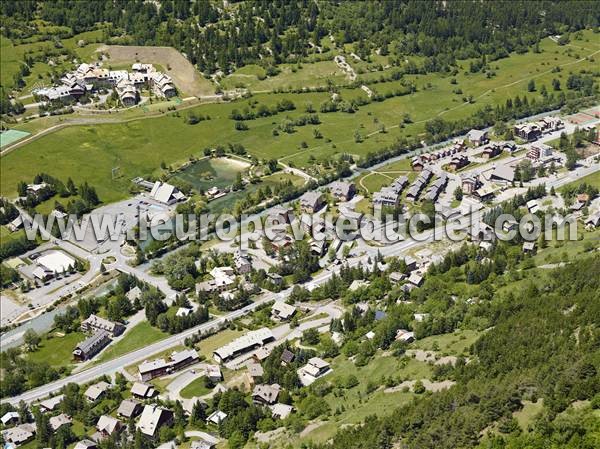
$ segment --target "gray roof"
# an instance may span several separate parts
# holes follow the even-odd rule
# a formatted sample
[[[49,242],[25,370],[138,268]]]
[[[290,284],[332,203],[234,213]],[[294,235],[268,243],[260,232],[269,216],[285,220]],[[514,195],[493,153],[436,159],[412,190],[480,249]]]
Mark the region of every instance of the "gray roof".
[[[75,348],[80,350],[84,353],[88,352],[101,341],[105,339],[110,337],[108,332],[104,330],[101,330],[94,333],[94,334],[78,344]]]
[[[502,179],[510,182],[514,181],[515,173],[515,169],[507,165],[498,165],[494,170],[491,175],[493,177]]]

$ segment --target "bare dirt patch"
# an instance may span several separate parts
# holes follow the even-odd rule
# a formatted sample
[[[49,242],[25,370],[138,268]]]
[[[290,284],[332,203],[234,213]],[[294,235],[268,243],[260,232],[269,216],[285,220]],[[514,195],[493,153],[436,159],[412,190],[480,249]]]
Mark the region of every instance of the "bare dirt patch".
[[[174,48],[170,47],[136,46],[120,46],[110,45],[101,47],[96,51],[108,53],[111,63],[130,63],[139,62],[159,64],[165,69],[168,75],[172,77],[177,87],[184,95],[203,96],[214,94],[214,87],[210,81],[206,80],[182,54]]]

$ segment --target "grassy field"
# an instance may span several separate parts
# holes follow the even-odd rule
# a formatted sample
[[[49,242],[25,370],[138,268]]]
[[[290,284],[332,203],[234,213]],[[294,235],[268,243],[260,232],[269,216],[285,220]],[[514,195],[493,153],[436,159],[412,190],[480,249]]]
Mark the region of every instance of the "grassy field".
[[[180,394],[182,398],[190,399],[194,397],[199,397],[208,394],[211,390],[205,387],[205,377],[204,376],[195,379],[185,387],[181,390]]]
[[[143,347],[167,337],[169,335],[150,325],[147,321],[143,321],[135,326],[125,334],[123,338],[104,350],[95,362],[99,363],[113,359],[127,353]]]
[[[236,131],[232,120],[228,117],[232,109],[242,109],[249,105],[245,99],[229,104],[208,104],[193,108],[197,113],[210,115],[211,120],[194,125],[186,125],[182,117],[166,116],[117,124],[71,126],[36,140],[3,157],[0,190],[3,195],[14,196],[17,181],[29,179],[42,169],[61,178],[71,177],[78,182],[86,180],[95,186],[102,200],[112,202],[128,195],[129,179],[155,173],[162,161],[171,164],[187,160],[190,154],[200,156],[205,147],[231,142],[243,144],[251,154],[261,159],[277,158],[300,167],[310,164],[309,156],[324,161],[346,152],[359,157],[391,143],[399,136],[416,136],[423,132],[425,122],[436,116],[452,119],[465,117],[484,105],[502,103],[509,97],[526,94],[528,79],[535,79],[539,91],[543,83],[549,87],[552,77],[560,78],[564,87],[569,70],[593,69],[595,63],[581,58],[600,49],[597,36],[590,32],[583,35],[591,42],[579,41],[573,44],[587,47],[558,46],[547,38],[540,46],[542,53],[515,54],[491,64],[497,75],[489,79],[484,74],[468,72],[468,61],[461,61],[464,70],[455,76],[457,84],[450,84],[451,77],[434,74],[407,76],[416,83],[418,91],[413,94],[363,106],[354,114],[339,112],[319,115],[322,124],[299,127],[292,134],[281,133],[275,137],[271,131],[287,116],[294,118],[304,114],[305,104],[311,103],[318,109],[319,104],[330,97],[328,93],[284,94],[257,94],[252,98],[260,104],[272,105],[284,97],[294,101],[297,110],[246,122],[250,130]],[[399,87],[399,82],[385,82],[372,86],[380,93]],[[360,89],[342,89],[341,97],[348,99],[365,93]],[[399,128],[399,121],[404,113],[410,114],[414,123]],[[121,167],[122,179],[111,180],[111,169],[116,166]],[[366,139],[361,143],[356,143],[352,135],[357,128]],[[464,95],[473,95],[475,104],[464,103],[462,99]],[[22,129],[29,131],[40,125],[32,123],[22,125]],[[325,138],[315,140],[313,132],[317,127]],[[557,64],[564,66],[560,73],[550,73]],[[463,95],[451,93],[457,86],[463,90]],[[386,126],[387,133],[378,132],[382,123]],[[54,118],[43,123],[56,123],[58,119]],[[299,73],[310,68],[305,63]],[[529,93],[530,98],[540,93]],[[302,142],[308,145],[302,149]]]
[[[27,354],[27,357],[34,362],[46,362],[52,366],[56,367],[65,366],[70,366],[73,362],[72,351],[79,342],[83,341],[86,337],[82,332],[73,332],[62,336],[57,333],[51,333],[43,337],[38,350]]]
[[[481,334],[482,333],[470,330],[464,330],[453,333],[428,337],[417,341],[414,346],[424,350],[433,350],[435,344],[439,349],[436,351],[444,355],[453,355],[457,356],[464,355],[468,355],[470,346],[478,339]]]
[[[196,346],[197,350],[204,356],[208,359],[212,359],[212,355],[213,351],[222,346],[232,341],[245,333],[237,330],[225,329],[205,339],[200,341]]]
[[[586,176],[570,184],[580,185],[578,184],[581,184],[586,183],[600,189],[600,171],[596,171],[596,172]]]
[[[268,91],[285,88],[285,89],[296,88],[325,86],[329,80],[336,84],[341,84],[347,81],[345,73],[332,61],[324,61],[313,63],[306,63],[299,65],[293,64],[283,64],[279,66],[281,72],[275,76],[267,77],[265,71],[262,67],[255,65],[246,66],[241,68],[229,75],[220,82],[225,89],[246,88],[256,92]]]

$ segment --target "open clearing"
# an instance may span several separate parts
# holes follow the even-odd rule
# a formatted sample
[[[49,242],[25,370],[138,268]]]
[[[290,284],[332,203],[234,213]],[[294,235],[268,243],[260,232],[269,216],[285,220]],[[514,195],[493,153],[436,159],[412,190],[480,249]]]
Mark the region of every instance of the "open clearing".
[[[214,95],[214,87],[211,82],[203,78],[190,62],[178,51],[171,47],[122,46],[110,45],[100,47],[97,51],[107,52],[110,58],[110,63],[128,63],[141,62],[159,64],[165,69],[168,75],[172,77],[178,89],[185,95],[199,96]]]
[[[169,335],[159,329],[150,325],[147,321],[142,321],[126,333],[123,338],[107,348],[102,352],[96,361],[98,363],[113,359],[117,357],[145,346],[167,337]]]

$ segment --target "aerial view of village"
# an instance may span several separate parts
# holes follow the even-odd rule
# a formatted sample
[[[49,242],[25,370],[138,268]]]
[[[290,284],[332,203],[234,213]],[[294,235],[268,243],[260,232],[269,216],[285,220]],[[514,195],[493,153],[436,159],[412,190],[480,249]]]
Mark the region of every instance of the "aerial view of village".
[[[490,1],[446,0],[1,0],[0,13],[0,446],[5,449],[591,449],[600,447],[600,2],[596,0]]]

